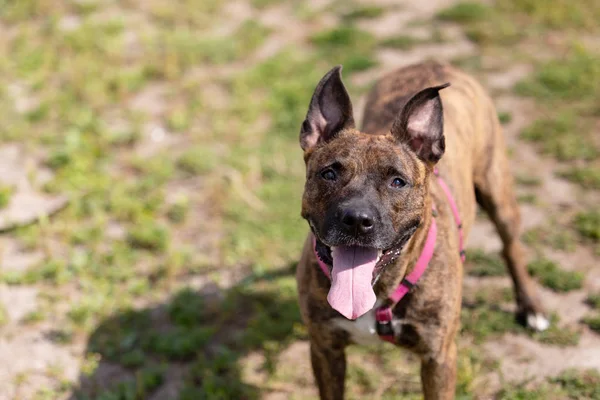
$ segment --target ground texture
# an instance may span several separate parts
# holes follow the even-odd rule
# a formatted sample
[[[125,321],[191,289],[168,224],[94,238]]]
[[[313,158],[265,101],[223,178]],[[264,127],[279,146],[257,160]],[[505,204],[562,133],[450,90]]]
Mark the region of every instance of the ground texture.
[[[308,358],[308,345],[297,307],[293,271],[307,227],[299,216],[304,170],[297,134],[314,86],[331,65],[344,64],[344,77],[360,117],[366,91],[377,77],[396,68],[429,58],[449,61],[477,76],[495,99],[508,143],[521,208],[530,269],[553,320],[553,327],[542,335],[529,333],[514,323],[511,285],[499,257],[500,242],[487,218],[481,214],[471,234],[465,280],[457,397],[463,399],[600,399],[600,18],[600,4],[595,0],[460,2],[447,0],[405,1],[147,0],[0,1],[0,361],[0,399],[316,399]],[[390,399],[421,398],[417,363],[413,355],[382,346],[349,349],[348,398]]]

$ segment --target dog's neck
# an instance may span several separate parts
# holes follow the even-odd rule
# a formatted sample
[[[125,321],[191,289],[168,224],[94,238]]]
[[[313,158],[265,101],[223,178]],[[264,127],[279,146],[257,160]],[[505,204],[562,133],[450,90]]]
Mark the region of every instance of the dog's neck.
[[[375,292],[378,298],[384,298],[397,288],[403,278],[409,274],[415,266],[423,250],[431,224],[433,216],[433,199],[431,193],[426,195],[425,208],[420,226],[416,230],[405,246],[397,260],[385,268],[375,286]]]

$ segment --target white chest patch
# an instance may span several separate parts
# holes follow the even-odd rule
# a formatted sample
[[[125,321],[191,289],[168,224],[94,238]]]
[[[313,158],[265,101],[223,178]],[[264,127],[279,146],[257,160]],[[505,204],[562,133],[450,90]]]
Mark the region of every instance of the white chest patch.
[[[358,344],[365,345],[370,345],[380,343],[382,342],[376,331],[375,310],[383,303],[379,299],[371,310],[355,320],[350,320],[343,318],[339,318],[333,319],[333,324],[337,327],[346,331],[350,334],[352,341]],[[392,320],[392,325],[395,335],[398,335],[400,331],[400,321],[396,320]]]

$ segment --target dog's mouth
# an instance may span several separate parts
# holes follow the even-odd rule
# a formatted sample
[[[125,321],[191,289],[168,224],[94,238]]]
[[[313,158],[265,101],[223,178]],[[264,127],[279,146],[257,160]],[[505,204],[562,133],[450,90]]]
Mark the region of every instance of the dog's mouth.
[[[376,301],[376,297],[373,288],[384,268],[395,261],[400,254],[403,247],[407,240],[401,240],[393,246],[384,250],[370,247],[352,246],[339,246],[329,247],[317,238],[315,247],[317,255],[323,262],[329,266],[332,283],[327,299],[333,308],[349,319],[355,319],[372,309]],[[412,234],[413,230],[408,237]]]

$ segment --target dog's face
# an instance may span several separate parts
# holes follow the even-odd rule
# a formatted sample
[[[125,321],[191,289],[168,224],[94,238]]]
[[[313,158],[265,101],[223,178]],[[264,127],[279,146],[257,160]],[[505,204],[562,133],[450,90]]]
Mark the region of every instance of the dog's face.
[[[433,166],[443,154],[444,148],[442,109],[438,91],[445,86],[425,89],[409,99],[387,135],[369,135],[355,129],[350,100],[341,80],[339,66],[327,73],[318,85],[312,98],[307,117],[302,126],[300,142],[305,154],[307,176],[302,204],[302,215],[308,222],[316,238],[318,257],[331,266],[334,279],[338,270],[365,271],[360,279],[367,280],[370,287],[384,266],[393,262],[406,242],[421,223],[428,191],[428,177]],[[357,314],[355,308],[347,312],[349,318]],[[342,296],[357,296],[347,290]]]

